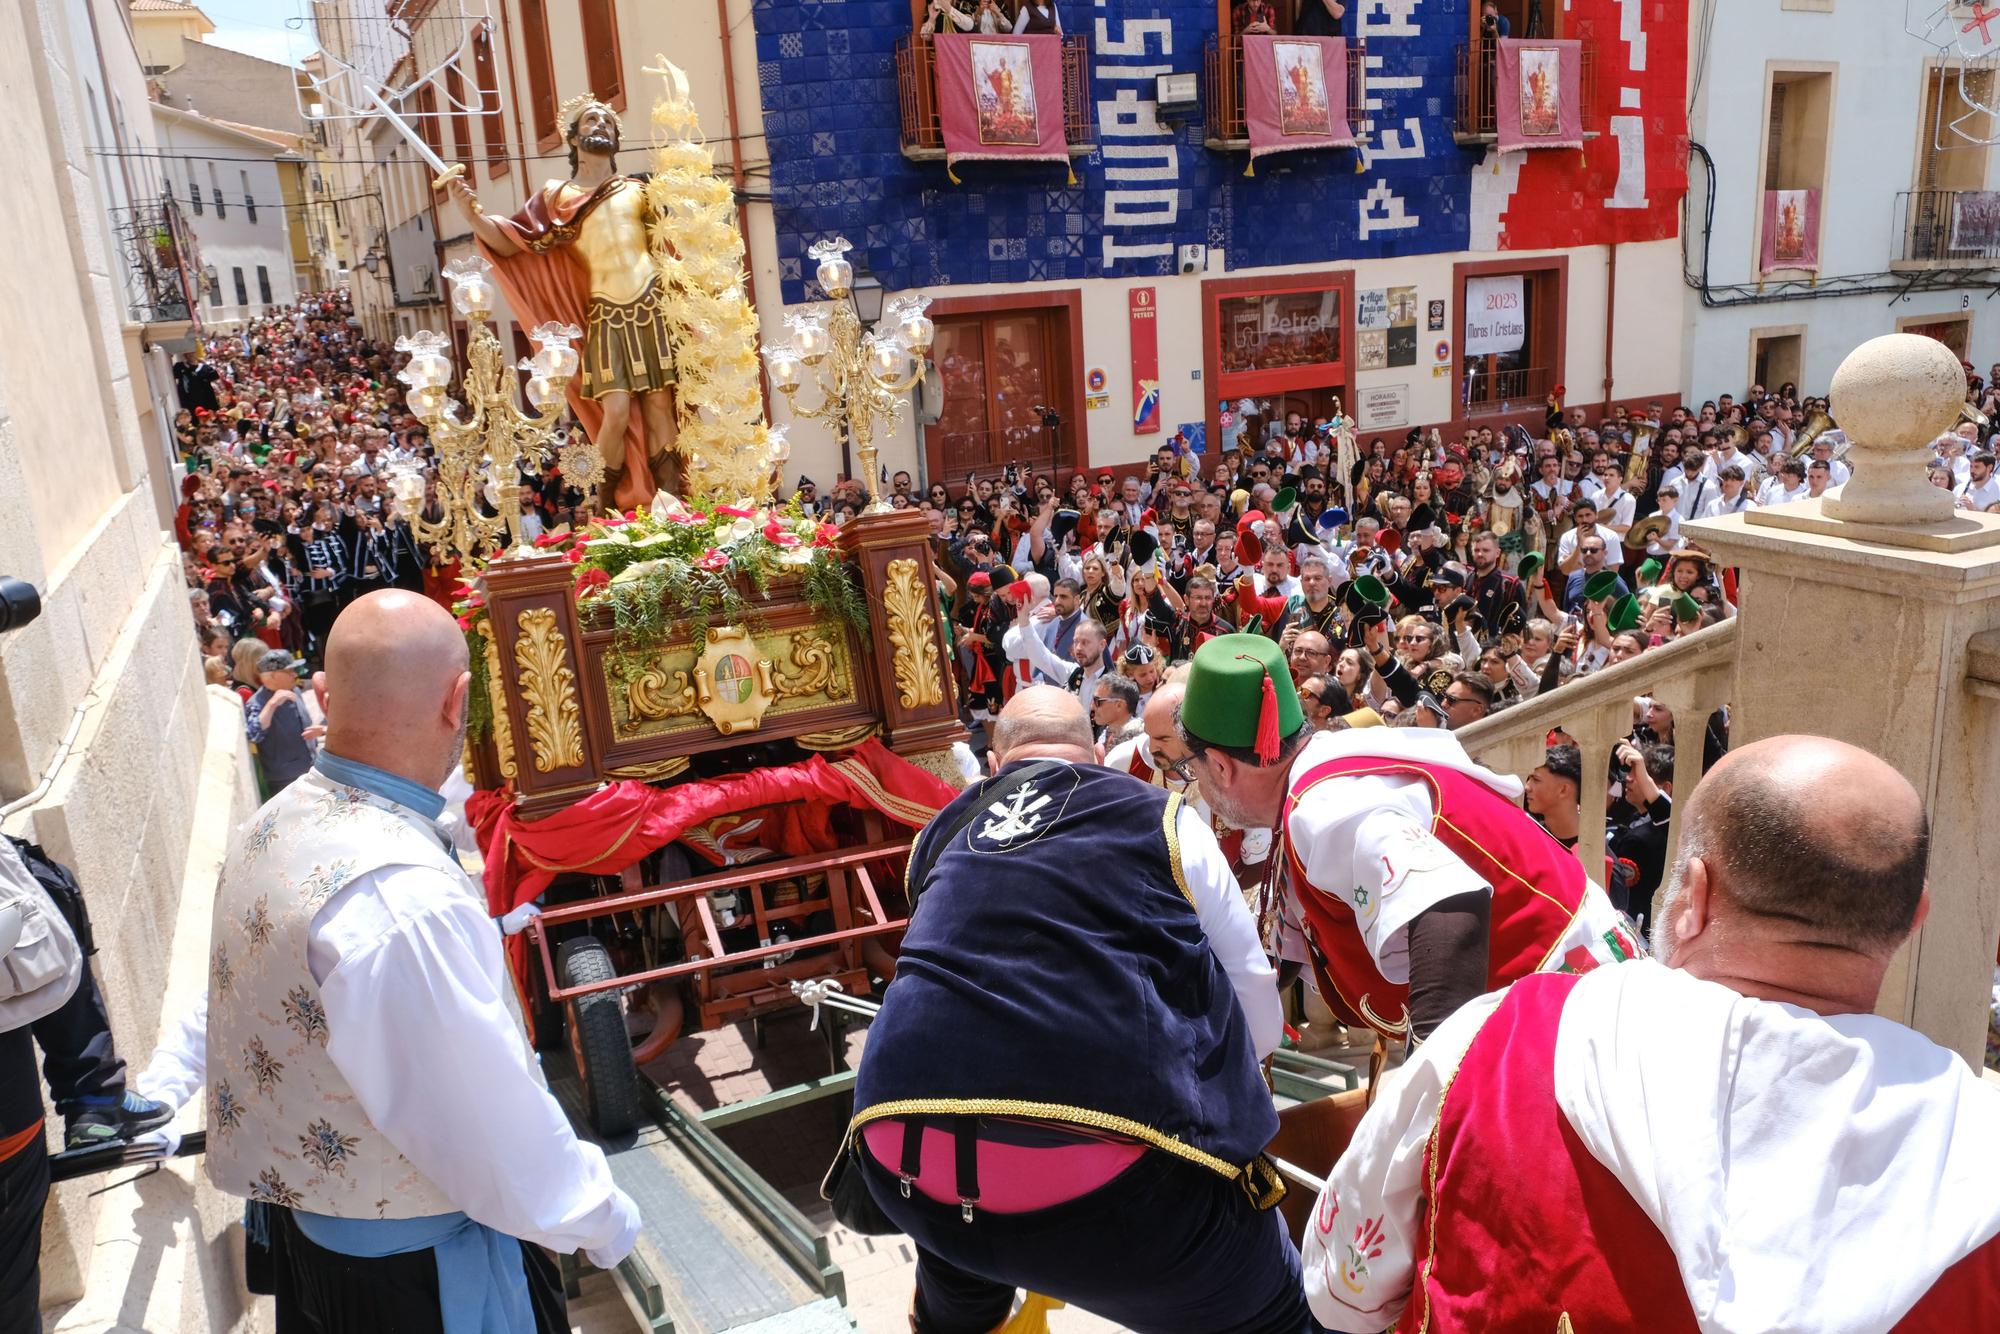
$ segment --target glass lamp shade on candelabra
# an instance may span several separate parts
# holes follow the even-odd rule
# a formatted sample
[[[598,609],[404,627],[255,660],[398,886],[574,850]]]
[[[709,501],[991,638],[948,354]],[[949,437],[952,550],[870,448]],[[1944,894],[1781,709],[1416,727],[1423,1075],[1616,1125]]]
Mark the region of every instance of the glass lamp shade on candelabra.
[[[880,285],[864,274],[858,278],[847,254],[851,247],[840,237],[809,246],[808,256],[817,262],[816,278],[828,303],[786,315],[789,341],[763,348],[770,381],[799,419],[821,420],[852,441],[871,499],[867,513],[885,512],[889,507],[880,499],[877,439],[878,424],[891,430],[903,411],[907,394],[925,373],[936,325],[925,313],[929,298],[907,293],[883,305]],[[798,390],[810,379],[819,390],[819,405],[807,408],[797,401]],[[869,298],[867,311],[860,310],[864,297]]]
[[[463,318],[482,319],[490,313],[493,305],[494,285],[492,266],[483,256],[473,254],[455,260],[445,266],[443,273],[451,287],[451,300],[454,308]]]
[[[602,479],[602,466],[596,449],[565,449],[555,425],[564,409],[567,386],[581,360],[572,343],[582,332],[572,325],[548,322],[530,332],[536,353],[509,369],[499,341],[485,322],[493,300],[490,266],[481,258],[448,265],[453,303],[471,325],[460,406],[447,395],[453,372],[445,336],[426,329],[397,340],[396,349],[410,358],[397,377],[408,387],[408,406],[427,425],[436,459],[435,503],[429,516],[423,512],[430,479],[414,467],[392,475],[391,489],[419,541],[438,546],[471,563],[483,560],[511,539],[518,555],[528,550],[521,521],[519,476],[539,471],[549,458],[556,457],[568,485],[585,492]],[[516,403],[510,369],[528,373],[524,393],[532,411],[524,412]]]

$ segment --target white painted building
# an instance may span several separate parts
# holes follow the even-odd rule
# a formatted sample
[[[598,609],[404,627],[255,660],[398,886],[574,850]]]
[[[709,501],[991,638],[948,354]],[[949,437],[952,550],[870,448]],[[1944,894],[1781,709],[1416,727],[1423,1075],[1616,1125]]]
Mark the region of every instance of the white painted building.
[[[1692,157],[1686,245],[1690,283],[1685,355],[1689,394],[1696,400],[1792,381],[1806,394],[1824,394],[1837,364],[1861,341],[1900,329],[1937,336],[1984,375],[2000,354],[2000,315],[1985,301],[2000,273],[2000,220],[2000,204],[1990,150],[1957,137],[1951,126],[1961,120],[1977,135],[2000,135],[2000,123],[1962,100],[1959,55],[1941,59],[1937,46],[1905,31],[1903,5],[1855,0],[1711,0],[1689,6]],[[1992,106],[1996,81],[1990,67],[1968,73],[1964,91]],[[1783,205],[1797,205],[1799,251],[1786,251]],[[1940,29],[1939,41],[1954,40],[1969,8],[1958,18]]]
[[[279,164],[300,162],[300,154],[250,129],[213,120],[198,114],[155,103],[151,107],[160,154],[158,188],[177,197],[198,241],[204,278],[199,311],[204,323],[239,323],[255,317],[271,307],[291,303],[297,296]]]

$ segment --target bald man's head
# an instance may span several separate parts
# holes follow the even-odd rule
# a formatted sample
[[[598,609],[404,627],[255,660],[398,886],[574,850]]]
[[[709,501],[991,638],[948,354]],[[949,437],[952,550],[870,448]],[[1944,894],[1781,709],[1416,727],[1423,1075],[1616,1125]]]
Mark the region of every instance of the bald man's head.
[[[990,746],[1000,766],[1019,758],[1054,758],[1089,764],[1096,758],[1093,732],[1079,700],[1068,692],[1052,686],[1038,685],[1019,690],[1006,704],[995,723]]]
[[[374,765],[437,787],[457,764],[463,737],[468,657],[465,639],[452,615],[427,597],[401,590],[382,590],[360,597],[339,615],[327,639],[325,680],[328,708],[326,746],[334,754]]]
[[[1788,932],[1870,954],[1886,954],[1899,946],[1912,930],[1925,885],[1929,840],[1928,820],[1917,792],[1893,767],[1865,751],[1829,738],[1794,735],[1770,738],[1732,751],[1706,775],[1689,800],[1675,878],[1677,882],[1689,858],[1702,857],[1721,897],[1750,916],[1784,924]]]

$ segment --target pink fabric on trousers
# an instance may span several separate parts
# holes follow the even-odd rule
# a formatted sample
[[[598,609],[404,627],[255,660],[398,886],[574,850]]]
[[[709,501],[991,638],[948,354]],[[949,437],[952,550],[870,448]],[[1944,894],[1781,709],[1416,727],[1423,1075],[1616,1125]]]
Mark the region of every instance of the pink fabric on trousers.
[[[1018,1146],[981,1138],[977,1148],[978,1208],[996,1214],[1020,1214],[1054,1206],[1089,1194],[1116,1178],[1144,1154],[1145,1146],[1136,1142],[1079,1138],[1075,1143],[1042,1147]],[[954,1136],[941,1129],[927,1126],[923,1131],[919,1174],[911,1184],[929,1199],[947,1205],[959,1204]],[[904,1123],[894,1117],[864,1125],[861,1137],[876,1162],[892,1173],[899,1172],[903,1153]]]

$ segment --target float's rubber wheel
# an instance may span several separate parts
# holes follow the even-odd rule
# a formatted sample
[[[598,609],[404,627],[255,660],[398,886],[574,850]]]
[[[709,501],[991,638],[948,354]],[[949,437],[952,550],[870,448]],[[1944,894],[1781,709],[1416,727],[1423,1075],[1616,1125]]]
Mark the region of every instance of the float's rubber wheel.
[[[631,1133],[642,1120],[638,1078],[619,993],[607,991],[572,998],[564,1002],[571,1052],[577,1068],[587,1116],[599,1136],[613,1137]],[[563,942],[557,954],[557,971],[565,988],[608,980],[618,975],[607,950],[596,938],[586,935]]]

